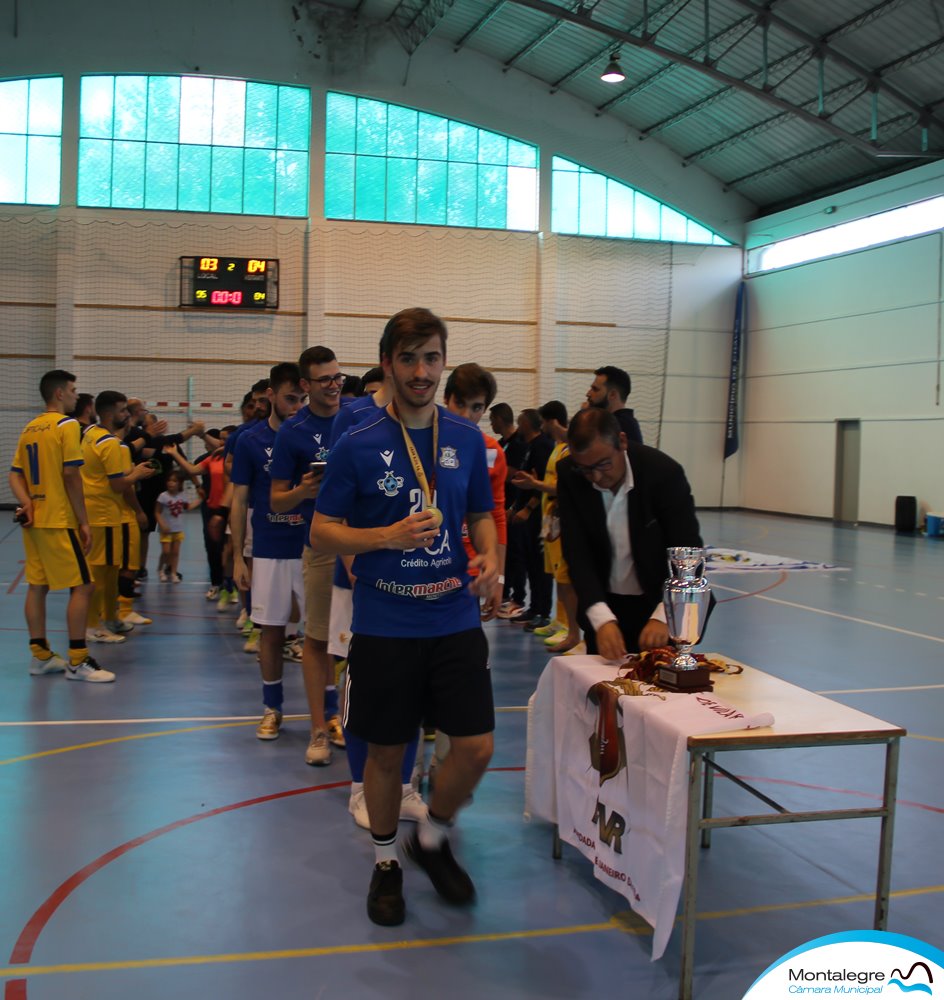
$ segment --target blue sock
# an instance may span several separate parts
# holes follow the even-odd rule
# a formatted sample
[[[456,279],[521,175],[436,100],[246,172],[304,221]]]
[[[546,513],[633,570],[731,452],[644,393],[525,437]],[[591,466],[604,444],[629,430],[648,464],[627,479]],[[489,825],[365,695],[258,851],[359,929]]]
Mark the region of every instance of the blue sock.
[[[345,728],[344,732],[347,749],[347,755],[352,781],[363,784],[364,772],[368,754],[368,743]]]
[[[263,702],[266,707],[277,711],[281,711],[283,702],[283,684],[281,680],[273,682],[263,681]]]
[[[413,771],[416,760],[419,742],[419,734],[407,745],[405,750],[401,772],[401,780],[403,785],[411,784]]]
[[[339,715],[339,697],[337,687],[332,685],[325,688],[324,705],[324,711],[327,718]]]

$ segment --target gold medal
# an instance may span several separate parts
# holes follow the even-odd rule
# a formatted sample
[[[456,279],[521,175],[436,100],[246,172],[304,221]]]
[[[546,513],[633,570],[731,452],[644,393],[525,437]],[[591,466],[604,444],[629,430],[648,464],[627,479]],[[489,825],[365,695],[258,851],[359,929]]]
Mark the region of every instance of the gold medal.
[[[422,462],[408,433],[400,418],[395,401],[390,404],[390,414],[399,424],[409,458],[424,499],[424,509],[434,516],[434,525],[437,529],[443,522],[443,513],[434,505],[436,474],[436,461],[438,446],[438,410],[434,408],[432,416],[432,433],[433,459],[431,467],[431,477],[427,478]]]
[[[438,528],[443,523],[443,514],[437,507],[430,505],[426,507],[426,512],[434,516],[434,527]]]

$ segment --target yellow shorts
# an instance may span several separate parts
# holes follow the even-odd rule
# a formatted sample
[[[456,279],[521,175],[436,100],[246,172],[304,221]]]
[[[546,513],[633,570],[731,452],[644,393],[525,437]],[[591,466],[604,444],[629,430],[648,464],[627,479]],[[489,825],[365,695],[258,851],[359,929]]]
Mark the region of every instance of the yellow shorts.
[[[330,609],[334,571],[336,556],[313,551],[310,546],[304,546],[302,564],[305,598],[305,636],[318,641],[327,641],[329,636]]]
[[[571,581],[567,564],[564,559],[562,552],[562,545],[559,539],[551,541],[546,539],[543,541],[544,551],[544,560],[545,572],[551,574],[557,583],[569,584]]]
[[[78,530],[70,528],[27,528],[22,531],[26,556],[25,565],[25,578],[28,584],[46,586],[52,591],[70,588],[91,582],[92,578],[87,559],[83,552]]]
[[[175,531],[177,532],[164,533],[160,533],[160,541],[162,544],[176,542],[182,542],[184,538],[184,531]]]
[[[141,532],[136,522],[131,523],[125,522],[120,525],[116,537],[120,537],[121,560],[118,564],[121,569],[138,571],[141,567]]]
[[[88,558],[89,565],[122,567],[127,545],[126,537],[130,525],[119,524],[106,526],[92,525],[92,548]]]

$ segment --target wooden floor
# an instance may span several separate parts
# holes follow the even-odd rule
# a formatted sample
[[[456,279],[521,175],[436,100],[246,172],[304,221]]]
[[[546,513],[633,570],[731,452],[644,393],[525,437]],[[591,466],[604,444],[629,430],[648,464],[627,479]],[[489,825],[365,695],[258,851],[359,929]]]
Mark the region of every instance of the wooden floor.
[[[347,812],[349,776],[343,750],[326,769],[304,765],[307,723],[292,720],[279,740],[265,745],[254,738],[261,691],[255,658],[244,653],[230,615],[204,600],[206,573],[196,518],[185,542],[182,585],[145,584],[142,606],[156,621],[119,647],[95,646],[94,655],[118,674],[117,684],[98,686],[28,676],[21,544],[16,526],[0,535],[0,970],[7,1000],[158,1000],[196,998],[474,998],[676,997],[680,939],[676,931],[662,961],[649,962],[650,934],[628,918],[625,901],[594,879],[587,863],[568,847],[554,863],[549,826],[523,819],[526,705],[547,658],[539,641],[506,622],[488,625],[498,718],[493,764],[460,822],[455,844],[480,889],[476,908],[459,913],[440,903],[422,873],[406,869],[407,922],[395,930],[372,926],[364,912],[373,848]],[[840,572],[727,574],[712,577],[719,601],[706,646],[908,729],[902,750],[889,928],[942,946],[944,854],[944,540],[740,513],[702,512],[703,535],[711,544],[840,564]],[[878,825],[860,821],[718,831],[701,861],[695,991],[698,1000],[736,1000],[779,955],[816,935],[871,926]],[[734,766],[790,808],[818,808],[879,795],[882,750],[842,750],[792,750],[739,755]],[[755,809],[732,782],[717,782],[717,809]],[[287,664],[286,712],[304,711],[298,667]],[[50,597],[50,640],[64,650],[63,596]]]

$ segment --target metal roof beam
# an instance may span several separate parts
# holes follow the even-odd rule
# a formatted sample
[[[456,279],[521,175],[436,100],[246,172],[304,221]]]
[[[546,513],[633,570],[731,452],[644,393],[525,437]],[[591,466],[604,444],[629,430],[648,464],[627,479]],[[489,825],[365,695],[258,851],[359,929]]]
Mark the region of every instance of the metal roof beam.
[[[408,54],[412,55],[416,50],[429,36],[453,4],[455,0],[401,0],[387,18],[396,36]]]
[[[528,42],[507,61],[503,64],[503,72],[506,72],[514,66],[516,62],[523,58],[531,52],[551,36],[563,22],[558,19],[537,36]],[[582,7],[582,0],[577,0],[576,5]]]
[[[637,37],[626,31],[603,23],[545,0],[508,0],[513,3],[540,12],[553,19],[561,19],[584,27],[628,45],[648,51],[670,62],[675,62],[699,74],[740,91],[779,110],[789,112],[801,120],[844,141],[849,145],[872,155],[889,155],[890,151],[885,150],[855,133],[846,131],[828,119],[809,112],[779,97],[767,90],[750,85],[743,80],[721,71],[715,66],[700,62],[649,40]],[[742,3],[748,0],[737,0]]]
[[[454,52],[458,52],[470,38],[480,30],[486,26],[505,4],[505,0],[498,0],[454,45]]]

